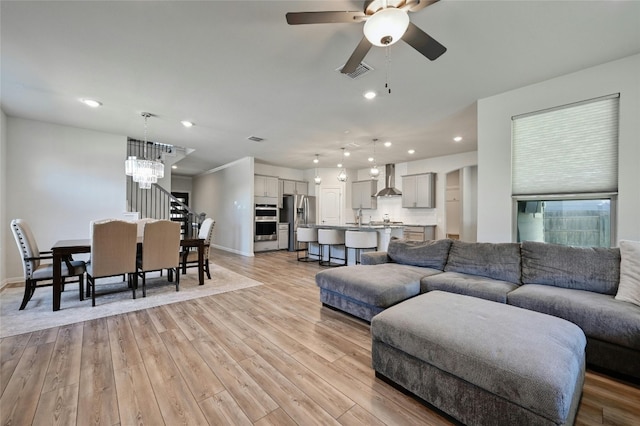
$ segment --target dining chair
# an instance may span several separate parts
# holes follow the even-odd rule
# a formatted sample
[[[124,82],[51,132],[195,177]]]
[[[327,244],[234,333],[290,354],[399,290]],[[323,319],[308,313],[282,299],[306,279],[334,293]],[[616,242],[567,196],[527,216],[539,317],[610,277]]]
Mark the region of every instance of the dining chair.
[[[143,297],[146,297],[146,273],[153,271],[161,271],[168,268],[168,280],[172,281],[173,273],[175,273],[175,281],[176,291],[179,291],[180,241],[180,223],[167,220],[157,220],[145,223],[142,242],[142,251],[137,260],[137,275],[142,278],[142,285]]]
[[[23,260],[23,267],[25,282],[25,290],[22,302],[19,310],[23,310],[33,295],[37,287],[42,287],[51,286],[53,282],[45,283],[41,283],[44,281],[51,281],[53,277],[53,264],[42,264],[41,260],[52,259],[51,251],[40,251],[30,228],[26,221],[22,219],[15,219],[11,221],[11,228],[17,245]],[[66,278],[73,277],[78,277],[73,281],[69,282],[79,282],[79,299],[84,300],[83,295],[84,275],[86,268],[85,261],[75,261],[68,257],[61,266],[61,275],[64,283]]]
[[[96,279],[128,274],[133,281],[129,283],[133,292],[133,296],[135,300],[135,287],[137,286],[136,265],[137,231],[137,224],[120,220],[95,221],[92,226],[91,241],[91,260],[87,265],[87,286],[92,298],[92,306],[95,306],[96,286]]]
[[[137,234],[138,238],[139,238],[143,237],[145,225],[150,222],[156,221],[158,219],[150,218],[140,218],[142,219],[137,219],[132,223],[136,223],[137,227]]]
[[[204,267],[208,279],[211,279],[209,263],[209,258],[210,246],[212,238],[215,222],[212,218],[206,218],[201,225],[198,234],[198,239],[204,239]],[[186,268],[191,267],[198,266],[198,254],[197,250],[191,250],[185,249],[182,253],[182,273],[186,275]]]

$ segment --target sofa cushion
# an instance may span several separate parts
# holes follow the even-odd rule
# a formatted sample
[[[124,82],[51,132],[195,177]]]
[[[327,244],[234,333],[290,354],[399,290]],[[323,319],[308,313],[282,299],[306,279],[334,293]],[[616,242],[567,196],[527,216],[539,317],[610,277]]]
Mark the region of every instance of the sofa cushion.
[[[640,242],[634,241],[620,240],[620,247],[621,258],[620,269],[620,280],[619,285],[615,299],[633,303],[640,306]]]
[[[421,293],[425,293],[429,291],[439,290],[476,297],[502,303],[507,303],[507,293],[518,288],[517,284],[490,278],[453,272],[443,272],[443,273],[421,278]]]
[[[472,243],[455,240],[452,244],[444,271],[449,272],[455,272],[481,276],[519,284],[521,272],[520,245],[516,243]]]
[[[442,271],[446,263],[452,241],[448,239],[421,241],[415,241],[400,239],[396,237],[392,237],[389,243],[387,251],[389,257],[396,263],[437,269]]]
[[[387,251],[370,251],[368,252],[361,252],[360,261],[362,265],[371,265],[387,263],[392,262],[388,255]]]
[[[575,247],[546,243],[527,241],[522,243],[522,284],[540,284],[572,289],[590,291],[615,296],[620,278],[620,252],[619,248]]]
[[[321,271],[315,275],[316,284],[321,288],[370,305],[386,308],[418,294],[420,290],[420,277],[442,272],[434,269],[402,265],[395,263],[387,263],[378,265],[356,265]]]
[[[572,322],[579,326],[585,333],[589,337],[626,347],[640,350],[640,307],[629,303],[615,300],[613,296],[596,293],[588,291],[574,290],[544,285],[526,284],[508,294],[508,304],[556,316]]]

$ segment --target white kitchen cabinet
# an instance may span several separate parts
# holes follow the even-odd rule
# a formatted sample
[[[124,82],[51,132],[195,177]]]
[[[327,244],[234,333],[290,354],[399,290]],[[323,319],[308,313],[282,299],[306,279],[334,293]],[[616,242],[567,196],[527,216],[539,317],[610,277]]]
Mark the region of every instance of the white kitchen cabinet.
[[[279,194],[279,181],[277,177],[266,176],[258,175],[254,175],[254,195],[257,197],[270,197],[277,198]]]
[[[289,246],[289,224],[287,223],[280,223],[278,226],[278,249],[284,250],[288,250]]]
[[[407,175],[402,177],[402,208],[435,208],[435,173],[423,173],[425,174]]]
[[[295,181],[295,188],[296,194],[301,195],[308,195],[308,182],[299,181]]]
[[[282,180],[282,186],[283,190],[282,191],[283,195],[308,195],[308,182],[300,181],[286,180]]]
[[[377,181],[373,180],[369,180],[365,181],[352,182],[352,209],[377,209],[377,199],[375,195],[377,191]]]
[[[407,240],[418,241],[422,241],[433,240],[435,237],[435,226],[424,226],[408,225],[404,226],[403,233],[403,238]]]

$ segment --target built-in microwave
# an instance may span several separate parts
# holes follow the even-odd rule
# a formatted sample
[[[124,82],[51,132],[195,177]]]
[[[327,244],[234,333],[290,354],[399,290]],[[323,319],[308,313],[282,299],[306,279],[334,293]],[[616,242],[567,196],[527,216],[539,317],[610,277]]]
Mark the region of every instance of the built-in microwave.
[[[255,218],[256,222],[261,221],[273,221],[278,222],[278,209],[277,205],[273,204],[255,204]]]

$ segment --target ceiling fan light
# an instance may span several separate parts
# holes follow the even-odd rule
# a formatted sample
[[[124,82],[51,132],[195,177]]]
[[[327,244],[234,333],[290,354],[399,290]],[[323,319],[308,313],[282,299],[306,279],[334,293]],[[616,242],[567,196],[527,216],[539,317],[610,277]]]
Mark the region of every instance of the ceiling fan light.
[[[370,43],[376,46],[382,47],[391,45],[400,40],[408,28],[410,21],[408,14],[405,11],[392,7],[381,10],[372,15],[365,23],[364,28],[364,35]]]

